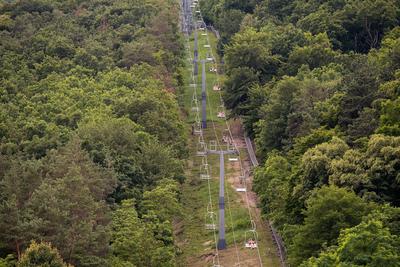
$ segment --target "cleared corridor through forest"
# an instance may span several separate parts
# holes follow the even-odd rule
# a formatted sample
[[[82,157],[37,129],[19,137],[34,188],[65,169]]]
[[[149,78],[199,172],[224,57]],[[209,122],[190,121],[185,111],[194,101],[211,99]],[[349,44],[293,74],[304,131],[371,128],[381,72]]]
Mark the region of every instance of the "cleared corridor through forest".
[[[222,99],[221,90],[222,76],[218,73],[219,67],[218,61],[214,54],[216,38],[213,34],[208,32],[197,4],[183,1],[183,29],[186,33],[187,44],[188,68],[187,90],[185,94],[185,101],[188,112],[188,123],[192,130],[191,151],[194,156],[188,161],[188,171],[189,181],[185,184],[183,201],[189,216],[183,223],[183,233],[180,240],[183,251],[184,266],[250,266],[279,266],[279,261],[270,234],[255,205],[254,194],[251,190],[250,166],[242,162],[247,155],[245,145],[238,146],[238,142],[246,143],[241,132],[233,134]],[[201,75],[197,75],[198,67],[201,67]],[[186,8],[191,6],[191,12]]]

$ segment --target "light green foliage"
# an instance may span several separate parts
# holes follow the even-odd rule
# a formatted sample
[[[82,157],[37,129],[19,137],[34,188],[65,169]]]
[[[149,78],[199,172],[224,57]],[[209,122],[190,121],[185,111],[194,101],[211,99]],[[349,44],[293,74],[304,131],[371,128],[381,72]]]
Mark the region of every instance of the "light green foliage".
[[[330,141],[335,135],[337,135],[335,130],[334,129],[328,130],[324,128],[320,128],[312,130],[311,130],[310,134],[307,135],[302,137],[298,137],[294,139],[294,142],[293,147],[288,153],[288,155],[292,158],[297,159],[297,158],[302,156],[308,149],[312,148],[317,145],[323,143]]]
[[[176,182],[169,180],[162,180],[157,187],[150,191],[145,192],[143,196],[143,200],[140,205],[142,212],[142,219],[139,219],[135,208],[135,204],[133,200],[123,200],[120,208],[115,211],[112,224],[111,253],[110,263],[114,266],[161,266],[175,266],[174,239],[172,233],[172,222],[176,216],[180,215],[181,207],[178,201],[178,188]]]
[[[349,148],[346,143],[342,140],[336,137],[335,136],[332,140],[326,143],[320,144],[306,151],[303,156],[301,162],[299,168],[301,172],[301,176],[297,190],[301,190],[306,197],[309,192],[316,187],[320,187],[324,185],[328,184],[328,180],[331,162],[333,160],[341,158]]]
[[[59,254],[56,248],[53,248],[50,243],[43,243],[45,242],[37,243],[33,240],[30,245],[24,253],[20,259],[17,264],[18,267],[29,267],[33,266],[48,267],[65,267],[72,266],[65,263]]]
[[[394,136],[399,136],[400,134],[400,97],[399,97],[395,100],[386,100],[386,101],[382,103],[382,113],[380,119],[380,126],[377,130],[378,133],[381,133]]]
[[[304,46],[307,42],[307,35],[302,31],[291,24],[279,25],[275,24],[271,22],[266,23],[268,24],[262,26],[261,32],[266,35],[265,42],[266,46],[271,50],[272,54],[277,54],[280,58],[287,59],[294,48],[298,46]]]
[[[399,237],[390,233],[389,229],[385,227],[381,221],[374,219],[373,218],[356,226],[342,231],[338,240],[338,246],[330,248],[326,252],[322,252],[318,258],[312,258],[300,266],[320,267],[318,266],[366,266],[370,267],[387,266],[399,266],[400,254],[399,256],[400,242]]]
[[[330,173],[330,182],[342,186],[350,188],[367,198],[381,202],[388,202],[398,206],[399,201],[397,193],[398,187],[398,175],[396,170],[398,165],[399,147],[399,137],[389,137],[381,135],[374,135],[369,140],[367,144],[366,151],[354,150],[348,150],[342,157],[331,162]]]
[[[390,32],[386,33],[381,43],[381,48],[378,50],[369,52],[369,55],[372,60],[376,60],[381,67],[380,69],[381,75],[384,80],[387,80],[398,77],[396,73],[399,67],[400,45],[400,39],[399,41],[400,33],[400,27],[396,26],[398,27],[393,28]],[[390,80],[387,84],[391,84]],[[390,96],[393,97],[393,95]]]
[[[11,255],[8,255],[8,256],[4,258],[0,258],[0,267],[14,267],[16,265],[16,261],[13,255],[9,254]]]
[[[234,0],[208,0],[202,2],[200,6],[203,16],[206,22],[214,24],[220,32],[221,38],[218,45],[219,47],[218,52],[222,53],[224,49],[223,46],[229,42],[232,36],[240,30],[241,24],[246,14],[253,12],[256,6],[257,1],[253,0],[246,1]]]
[[[334,159],[331,163],[330,170],[331,174],[329,178],[329,182],[338,186],[345,187],[349,188],[358,192],[359,192],[363,189],[361,188],[370,187],[370,182],[365,171],[365,160],[362,153],[356,150],[347,150],[344,154],[342,158]]]
[[[322,5],[318,10],[303,17],[298,20],[296,24],[300,28],[306,31],[310,31],[312,34],[325,33],[329,36],[332,41],[332,44],[336,47],[340,47],[342,44],[340,38],[347,32],[343,24],[343,16],[340,14],[332,14],[332,8],[326,5]],[[340,2],[345,2],[343,1],[337,1]]]
[[[112,266],[138,266],[143,265],[150,266],[151,258],[151,251],[155,241],[150,231],[148,231],[138,217],[133,200],[123,200],[120,207],[114,213],[112,223],[111,252],[112,256],[111,261]]]
[[[309,257],[317,255],[322,250],[323,246],[328,246],[336,244],[336,240],[339,235],[341,229],[354,226],[361,222],[362,217],[369,212],[369,205],[358,197],[353,193],[341,188],[324,186],[320,189],[315,191],[313,195],[307,200],[306,205],[304,224],[299,226],[289,250],[290,256],[290,262],[295,265],[298,265]]]
[[[144,213],[149,213],[147,214],[155,213],[161,221],[168,221],[172,222],[173,218],[181,213],[181,209],[180,204],[178,201],[178,185],[175,181],[166,179],[161,181],[157,187],[150,191],[145,192],[143,196],[142,208]]]
[[[291,166],[285,158],[276,154],[271,154],[266,161],[264,167],[257,169],[254,178],[254,191],[258,194],[264,212],[273,223],[278,226],[282,226],[285,219],[285,205],[289,193],[288,190],[288,183],[291,173]]]
[[[258,142],[261,154],[263,156],[273,149],[277,149],[281,148],[287,143],[290,147],[294,138],[305,136],[309,134],[312,130],[324,125],[322,106],[326,109],[334,110],[335,107],[328,107],[329,99],[334,98],[335,87],[341,82],[340,68],[336,65],[331,65],[323,68],[311,71],[306,68],[300,70],[296,77],[284,77],[270,88],[271,85],[267,84],[264,90],[270,91],[265,104],[259,109],[259,115],[261,119],[257,124],[256,128],[258,133],[256,140]]]
[[[324,124],[324,121],[320,120],[321,116],[318,109],[315,107],[323,105],[327,106],[327,101],[334,97],[335,88],[341,83],[342,76],[340,72],[340,67],[333,64],[310,72],[308,69],[301,69],[296,78],[299,80],[299,90],[295,92],[293,101],[291,104],[291,112],[288,116],[287,127],[286,132],[291,144],[293,138],[304,136],[310,133],[310,130],[315,129]],[[335,107],[326,107],[331,110],[335,108]]]

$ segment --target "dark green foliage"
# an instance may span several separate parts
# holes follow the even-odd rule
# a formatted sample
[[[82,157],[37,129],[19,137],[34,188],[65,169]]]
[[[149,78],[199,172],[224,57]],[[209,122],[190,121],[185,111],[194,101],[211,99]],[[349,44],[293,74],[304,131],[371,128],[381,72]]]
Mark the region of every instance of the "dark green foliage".
[[[377,98],[378,83],[376,66],[369,64],[366,57],[362,56],[353,61],[350,67],[353,71],[344,77],[343,86],[345,93],[341,104],[342,110],[339,116],[338,124],[345,129],[351,124],[352,124],[354,119],[358,118],[363,109],[371,106],[373,100]]]
[[[316,266],[335,266],[339,265],[350,266],[368,266],[372,267],[387,266],[399,266],[400,254],[399,256],[400,242],[398,236],[392,234],[388,228],[383,225],[382,221],[375,219],[369,219],[369,220],[349,229],[342,231],[338,240],[338,246],[333,246],[326,251],[321,253],[318,258],[312,258],[300,266]]]
[[[244,115],[248,113],[248,107],[249,93],[251,86],[258,82],[258,76],[253,69],[247,68],[248,67],[243,68],[239,67],[232,70],[229,80],[225,82],[224,88],[226,88],[226,92],[224,94],[224,100],[227,107],[231,109],[235,115]]]
[[[293,265],[298,266],[303,261],[307,259],[311,256],[316,256],[323,246],[328,246],[336,244],[336,240],[339,235],[341,229],[343,229],[354,226],[361,222],[362,216],[368,213],[369,209],[368,204],[359,198],[354,194],[343,189],[335,187],[322,187],[313,194],[306,203],[306,209],[304,213],[304,224],[299,227],[297,232],[294,237],[289,249],[290,257],[290,261]]]
[[[187,156],[185,131],[175,93],[182,84],[181,73],[184,49],[179,27],[179,3],[171,1],[126,0],[108,1],[99,0],[53,1],[44,0],[0,1],[0,255],[14,254],[22,266],[66,266],[44,262],[32,262],[37,258],[49,258],[55,255],[47,245],[33,245],[35,250],[27,248],[31,240],[51,242],[66,262],[78,266],[156,266],[160,262],[165,262],[167,266],[175,266],[171,220],[180,213],[169,214],[168,219],[155,208],[151,213],[157,218],[150,227],[141,222],[136,225],[134,230],[150,236],[142,252],[150,257],[150,262],[131,262],[123,256],[116,255],[112,244],[119,229],[111,227],[118,216],[112,216],[112,210],[129,213],[126,208],[117,209],[124,199],[135,199],[135,206],[130,206],[135,215],[140,208],[140,217],[145,216],[141,201],[147,197],[146,191],[161,190],[165,194],[177,186],[174,181],[182,182],[184,178],[181,160]],[[1,266],[9,266],[13,262],[10,257],[0,261]],[[169,199],[179,208],[176,190]],[[43,257],[34,251],[42,247],[46,250]],[[161,201],[168,200],[155,198],[154,202]],[[166,249],[163,238],[168,241]]]

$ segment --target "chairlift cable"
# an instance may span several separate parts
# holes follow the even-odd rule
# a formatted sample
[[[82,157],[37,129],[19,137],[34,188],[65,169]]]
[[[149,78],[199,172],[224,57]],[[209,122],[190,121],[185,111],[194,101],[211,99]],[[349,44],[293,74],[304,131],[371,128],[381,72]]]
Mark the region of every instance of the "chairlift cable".
[[[245,193],[247,208],[250,220],[250,222],[255,222],[252,217],[249,199],[247,190],[243,193]],[[244,174],[241,156],[240,151],[237,147],[236,143],[234,141],[233,143],[235,149],[238,153],[239,162],[240,166],[241,174]],[[229,133],[231,140],[233,140],[233,136],[227,119],[225,116],[225,123],[229,132]],[[259,260],[260,266],[263,266],[261,255],[259,250],[259,246],[257,246],[257,252]],[[218,72],[216,72],[216,82],[218,85],[220,81]],[[218,91],[220,98],[221,103],[223,106],[223,102],[222,95],[221,91]],[[214,59],[213,51],[214,50],[210,49],[211,57],[213,57]],[[247,188],[246,179],[244,179],[244,187]],[[210,44],[209,38],[207,34],[207,43]],[[229,200],[228,198],[228,202],[229,204]],[[256,242],[258,243],[257,239]]]
[[[227,189],[226,191],[228,203],[227,208],[228,206],[228,212],[230,220],[232,231],[234,243],[236,254],[238,266],[241,266],[241,262],[238,249],[236,238],[235,228],[234,227],[232,213],[230,203],[229,193]],[[216,139],[217,145],[220,148],[221,152],[223,150],[222,146],[219,141],[214,120],[212,115],[210,119],[213,127],[213,129],[214,135]],[[210,111],[211,114],[213,114],[212,108],[210,104],[209,95],[210,94],[206,94],[208,107]],[[207,34],[207,43],[210,44],[209,39]],[[200,16],[203,21],[201,14],[200,12]],[[210,48],[212,54],[212,47],[211,49]],[[206,31],[207,33],[207,28]]]
[[[215,246],[215,256],[217,259],[218,266],[220,264],[219,255],[217,247],[217,237],[216,230],[214,227],[213,232],[213,234]],[[196,84],[194,88],[193,93],[194,96],[197,100],[197,84],[195,80],[194,73],[194,68],[192,63],[192,67],[191,76],[192,84]],[[211,188],[210,181],[208,178],[207,182],[208,188],[208,192],[209,204],[212,211],[213,209],[213,203],[211,195]],[[193,61],[191,57],[190,48],[190,39],[188,35],[188,33],[186,37],[188,52],[189,56],[191,60],[191,62]],[[202,131],[200,134],[200,138],[198,138],[204,140]],[[215,225],[217,223],[214,221],[214,217],[211,218],[213,224]],[[197,118],[199,115],[199,111],[197,108],[196,113],[197,111]],[[205,160],[207,163],[207,155],[205,155]]]

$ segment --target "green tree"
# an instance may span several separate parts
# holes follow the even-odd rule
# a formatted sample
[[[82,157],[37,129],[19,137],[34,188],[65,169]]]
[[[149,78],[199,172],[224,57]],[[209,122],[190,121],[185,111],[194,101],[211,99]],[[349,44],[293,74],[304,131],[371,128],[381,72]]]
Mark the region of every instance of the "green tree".
[[[88,154],[81,150],[79,140],[75,139],[62,149],[50,152],[44,161],[42,176],[46,177],[32,194],[29,206],[32,210],[33,218],[41,222],[34,233],[41,239],[50,242],[56,246],[65,260],[70,263],[81,266],[102,265],[108,249],[109,234],[107,230],[109,221],[109,208],[104,201],[115,188],[115,175],[110,169],[100,167],[92,162]]]
[[[395,100],[387,100],[382,103],[382,111],[381,111],[379,127],[377,130],[378,133],[395,136],[400,136],[400,97],[399,97]]]
[[[0,193],[1,198],[0,205],[0,237],[2,242],[9,251],[15,252],[19,259],[23,250],[28,244],[30,240],[37,237],[37,229],[42,223],[42,219],[34,217],[34,212],[30,206],[32,193],[42,184],[41,170],[42,164],[36,160],[25,160],[22,158],[17,158],[9,161],[3,160],[4,173],[0,175],[0,184],[1,188]]]
[[[0,258],[0,266],[3,267],[12,267],[16,266],[16,264],[17,260],[15,259],[14,255],[10,254],[8,255],[4,258]]]
[[[159,143],[156,138],[149,134],[141,130],[144,129],[127,118],[111,118],[106,116],[100,115],[91,118],[80,126],[78,131],[83,141],[82,145],[90,154],[93,158],[95,162],[105,166],[112,166],[116,172],[118,177],[118,187],[113,197],[118,201],[125,198],[140,198],[138,190],[140,191],[145,186],[154,186],[160,180],[166,178],[172,178],[183,182],[182,166],[180,161],[176,159],[173,150],[166,146]]]
[[[378,47],[385,31],[389,28],[396,26],[398,21],[398,13],[399,9],[398,4],[395,0],[384,1],[380,0],[375,0],[357,1],[353,0],[347,2],[343,10],[346,17],[344,24],[350,36],[352,36],[354,41],[350,47],[355,50],[361,52],[365,52],[372,48]]]
[[[327,100],[331,98],[334,94],[337,86],[341,84],[341,80],[342,76],[340,72],[341,67],[333,64],[328,66],[316,69],[310,72],[307,68],[301,69],[296,77],[299,81],[299,89],[295,92],[291,107],[291,112],[288,117],[286,133],[288,137],[288,141],[289,145],[292,144],[294,138],[307,135],[314,129],[318,128],[323,123],[319,121],[318,110],[316,108],[321,102],[325,104]]]
[[[370,205],[353,193],[341,188],[330,186],[325,186],[315,191],[306,203],[306,209],[304,212],[305,217],[304,224],[298,227],[298,230],[289,249],[289,260],[293,265],[298,265],[312,256],[316,256],[322,250],[324,246],[329,246],[337,244],[337,240],[341,230],[354,226],[360,223],[363,216],[370,212]]]
[[[152,234],[140,220],[135,209],[135,204],[133,200],[122,200],[120,207],[114,212],[112,221],[111,252],[111,259],[110,259],[112,266],[152,266],[152,251],[155,245],[155,241]]]
[[[301,172],[300,180],[296,189],[300,191],[302,196],[307,197],[307,192],[311,192],[315,187],[320,187],[328,184],[331,165],[333,160],[342,158],[342,157],[346,152],[349,148],[347,144],[342,140],[334,136],[329,142],[323,143],[316,146],[308,150],[303,154],[299,168]]]
[[[299,27],[305,31],[309,31],[313,34],[317,34],[326,32],[335,48],[342,48],[342,38],[347,32],[343,25],[344,17],[340,12],[336,12],[331,9],[328,5],[321,5],[317,11],[311,13],[304,17],[300,18],[297,22],[298,27]],[[342,3],[345,1],[337,1]],[[333,2],[332,0],[328,2]]]
[[[277,154],[271,153],[267,159],[263,167],[258,168],[255,173],[253,185],[254,191],[258,194],[263,212],[267,215],[270,221],[272,221],[275,226],[282,227],[286,220],[286,204],[289,192],[288,184],[291,173],[291,167],[286,158]]]
[[[266,81],[271,79],[277,72],[280,62],[279,57],[272,54],[270,50],[266,45],[268,34],[249,28],[235,35],[230,44],[225,49],[226,71],[229,76],[231,70],[241,67],[248,67],[259,73],[261,81]]]
[[[228,79],[224,82],[224,92],[223,97],[227,108],[231,109],[233,114],[236,116],[245,115],[252,110],[248,108],[249,102],[249,92],[251,87],[259,82],[259,79],[257,74],[254,70],[247,67],[240,67],[232,70],[230,74]]]
[[[314,36],[310,34],[306,34],[307,42],[306,46],[298,47],[294,48],[292,52],[290,53],[287,65],[287,69],[286,72],[290,74],[296,74],[298,69],[303,65],[308,65],[311,70],[315,68],[321,67],[333,62],[337,53],[332,49],[332,45],[326,33],[321,33]]]
[[[259,8],[265,9],[268,14],[268,15],[272,15],[282,20],[290,14],[293,7],[293,0],[282,0],[284,1],[278,0],[266,0],[262,1]],[[262,14],[264,18],[267,14]]]
[[[56,248],[52,247],[50,243],[40,242],[42,243],[37,243],[33,240],[30,245],[23,254],[21,258],[16,265],[19,267],[30,267],[34,266],[47,267],[65,267],[72,266],[65,263],[59,254]]]
[[[305,136],[295,138],[293,144],[293,148],[288,152],[288,156],[291,158],[296,159],[301,158],[306,151],[316,146],[317,145],[328,142],[335,136],[337,135],[336,131],[334,129],[328,130],[324,128],[320,128],[311,130],[310,134],[309,134]]]
[[[396,206],[399,206],[399,199],[397,196],[399,191],[398,180],[398,176],[395,170],[398,168],[398,164],[397,156],[399,148],[399,138],[380,135],[373,135],[368,141],[365,148],[361,150],[347,150],[342,156],[331,161],[330,166],[330,172],[329,181],[334,184],[352,189],[364,197],[379,202],[389,202]]]
[[[290,109],[294,94],[298,89],[298,80],[293,77],[284,77],[284,78],[271,87],[268,102],[259,109],[261,120],[256,123],[256,135],[257,153],[263,157],[266,157],[268,153],[275,149],[279,149],[283,147],[283,142],[286,138],[287,118],[290,112]]]
[[[378,96],[378,81],[377,76],[378,72],[375,65],[369,62],[366,56],[362,56],[354,59],[348,68],[354,69],[343,78],[343,84],[345,95],[342,99],[341,106],[341,111],[338,120],[339,125],[345,130],[347,130],[350,124],[355,123],[355,119],[359,117],[364,108],[371,107],[372,103]],[[349,136],[352,139],[359,137],[358,131],[355,136]]]
[[[182,214],[182,208],[178,200],[178,188],[176,182],[171,180],[162,180],[158,186],[152,190],[144,192],[141,208],[143,211],[143,218],[153,232],[156,239],[162,241],[170,250],[172,245],[173,247],[174,241],[172,232],[173,230],[173,222],[176,217]]]
[[[381,221],[375,219],[371,219],[361,223],[355,227],[343,230],[340,235],[338,241],[338,246],[330,248],[327,252],[322,252],[318,258],[312,258],[300,266],[316,266],[366,266],[370,267],[387,266],[394,267],[399,265],[400,256],[399,252],[400,248],[400,240],[398,236],[391,234],[388,228],[384,226]]]

